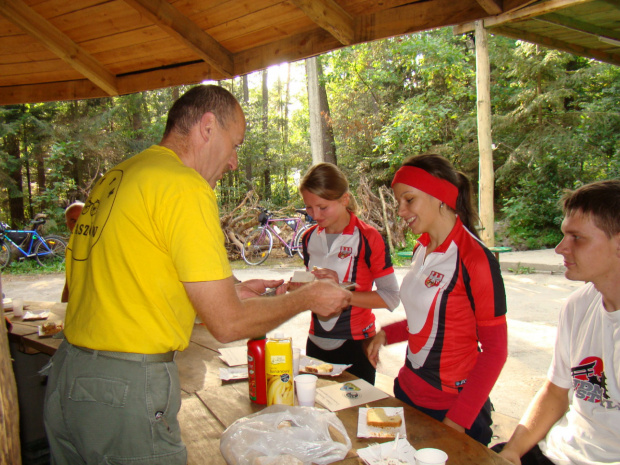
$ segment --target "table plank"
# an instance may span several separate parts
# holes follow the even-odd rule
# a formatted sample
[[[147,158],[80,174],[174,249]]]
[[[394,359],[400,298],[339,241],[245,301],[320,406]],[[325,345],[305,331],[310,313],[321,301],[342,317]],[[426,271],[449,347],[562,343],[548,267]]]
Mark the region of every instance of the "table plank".
[[[224,429],[220,423],[214,418],[198,397],[194,394],[182,393],[182,405],[178,416],[181,427],[182,438],[187,448],[188,454],[188,465],[202,465],[206,463],[216,465],[225,465],[226,463],[219,450],[220,437]]]

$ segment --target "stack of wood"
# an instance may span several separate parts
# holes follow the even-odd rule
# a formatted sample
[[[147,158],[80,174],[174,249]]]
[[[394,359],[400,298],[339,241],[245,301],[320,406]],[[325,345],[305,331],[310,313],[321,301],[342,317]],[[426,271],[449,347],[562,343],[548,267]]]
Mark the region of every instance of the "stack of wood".
[[[391,190],[385,186],[381,186],[378,190],[378,195],[372,191],[371,187],[366,178],[362,177],[355,195],[358,205],[358,215],[362,220],[376,228],[386,240],[391,252],[405,246],[405,226],[403,221],[398,218],[396,201]],[[260,200],[255,191],[249,191],[241,202],[232,211],[222,214],[220,220],[226,239],[226,246],[230,260],[241,260],[241,252],[244,238],[259,224],[258,220]],[[276,211],[272,211],[274,218],[296,217],[295,206],[291,205]],[[293,231],[282,222],[279,226],[282,231],[281,236],[286,240],[290,240]],[[283,247],[280,241],[274,239],[274,251]]]
[[[397,214],[398,207],[394,196],[391,189],[385,186],[380,186],[378,190],[378,195],[373,192],[370,185],[365,177],[361,177],[358,188],[356,192],[356,198],[359,208],[358,216],[364,221],[377,229],[386,240],[391,252],[396,249],[403,248],[406,244],[405,233],[406,229],[404,223]]]
[[[225,235],[227,252],[229,260],[237,260],[241,259],[241,252],[244,238],[248,236],[252,229],[259,225],[258,217],[261,212],[257,209],[260,205],[260,199],[254,190],[248,192],[242,201],[231,211],[227,213],[223,213],[220,219],[222,229]],[[295,206],[288,206],[279,210],[270,210],[275,218],[296,217]],[[280,236],[289,242],[294,231],[283,222],[277,224],[281,231]],[[273,250],[284,249],[284,245],[274,237]]]

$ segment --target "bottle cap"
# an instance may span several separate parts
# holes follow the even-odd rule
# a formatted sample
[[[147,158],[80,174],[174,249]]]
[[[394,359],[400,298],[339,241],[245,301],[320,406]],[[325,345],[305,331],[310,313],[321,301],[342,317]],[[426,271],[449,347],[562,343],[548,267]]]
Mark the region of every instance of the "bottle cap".
[[[274,333],[273,337],[276,339],[283,339],[285,337],[283,333],[281,332],[278,332]]]

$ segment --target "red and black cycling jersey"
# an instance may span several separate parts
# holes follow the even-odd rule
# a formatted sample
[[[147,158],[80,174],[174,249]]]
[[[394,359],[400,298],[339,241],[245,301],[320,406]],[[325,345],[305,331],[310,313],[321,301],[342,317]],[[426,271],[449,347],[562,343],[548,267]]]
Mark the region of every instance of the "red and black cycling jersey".
[[[374,280],[394,272],[388,248],[383,238],[376,229],[368,225],[351,213],[349,224],[329,247],[325,230],[317,225],[308,230],[303,237],[304,262],[307,269],[315,267],[331,269],[337,272],[340,282],[353,282],[358,284],[356,291],[365,292],[372,291]],[[374,314],[371,309],[352,306],[342,312],[333,328],[327,331],[313,312],[310,333],[323,338],[340,339],[364,339],[374,336],[376,331]]]

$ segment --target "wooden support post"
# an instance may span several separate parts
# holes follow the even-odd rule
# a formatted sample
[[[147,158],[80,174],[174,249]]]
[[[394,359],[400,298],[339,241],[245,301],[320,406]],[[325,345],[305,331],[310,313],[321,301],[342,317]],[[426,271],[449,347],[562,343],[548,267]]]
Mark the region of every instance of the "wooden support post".
[[[482,225],[481,238],[488,247],[494,247],[494,177],[493,156],[491,132],[490,74],[490,66],[489,62],[487,32],[484,28],[482,21],[476,21],[475,26],[476,66],[477,94],[477,111],[479,158],[479,212]]]
[[[1,300],[0,303],[0,408],[0,463],[3,464],[21,465],[19,414],[17,392],[17,388],[12,365],[3,306]],[[0,297],[2,294],[1,276],[0,278]]]

